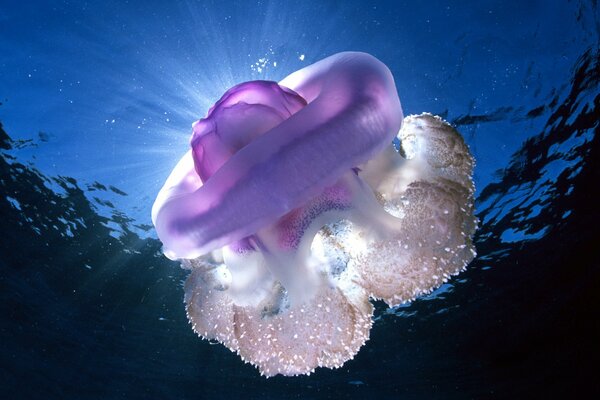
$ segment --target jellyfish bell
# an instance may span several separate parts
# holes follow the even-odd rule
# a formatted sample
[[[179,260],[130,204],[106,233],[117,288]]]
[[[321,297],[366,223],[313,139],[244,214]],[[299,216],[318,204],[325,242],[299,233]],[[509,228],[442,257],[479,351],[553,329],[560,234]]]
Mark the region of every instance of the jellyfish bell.
[[[307,105],[299,111],[237,151],[195,191],[183,196],[172,197],[160,204],[154,223],[158,234],[166,249],[180,258],[193,258],[234,241],[248,236],[319,194],[324,188],[333,184],[348,170],[368,160],[385,148],[397,133],[402,121],[402,112],[391,73],[379,60],[363,53],[340,53],[307,67],[302,81],[289,79],[297,86],[290,88],[306,100]],[[218,102],[212,114],[220,108]],[[260,86],[251,89],[264,91]]]
[[[404,118],[391,73],[382,62],[364,53],[339,53],[294,73],[280,82],[252,81],[232,87],[209,111],[207,117],[194,124],[190,149],[176,166],[159,193],[152,212],[153,222],[168,257],[182,260],[182,265],[192,271],[185,285],[186,312],[194,330],[204,338],[218,340],[268,376],[307,374],[319,366],[335,368],[352,358],[369,337],[373,310],[369,298],[382,299],[391,306],[406,302],[437,287],[464,268],[475,254],[471,239],[477,225],[473,213],[472,157],[462,138],[449,124],[429,114]],[[391,144],[396,135],[402,145],[399,153]]]
[[[194,124],[191,144],[196,172],[202,181],[206,181],[235,153],[297,112],[306,105],[305,100],[296,93],[273,82],[267,81],[252,81],[237,85],[230,89],[209,111],[207,116]]]

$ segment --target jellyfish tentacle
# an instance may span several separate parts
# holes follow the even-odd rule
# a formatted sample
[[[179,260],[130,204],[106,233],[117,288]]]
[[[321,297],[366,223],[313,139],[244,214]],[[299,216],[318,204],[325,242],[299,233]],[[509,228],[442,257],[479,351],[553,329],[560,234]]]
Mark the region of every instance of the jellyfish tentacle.
[[[262,252],[254,249],[233,249],[232,246],[226,246],[223,250],[224,263],[227,267],[230,274],[232,282],[227,293],[228,295],[236,304],[246,306],[257,306],[262,302],[272,297],[276,280],[270,271],[268,266],[268,262]]]
[[[352,297],[347,295],[337,288],[328,286],[326,280],[321,280],[313,297],[308,302],[296,304],[282,313],[266,318],[255,308],[234,306],[236,333],[240,355],[244,359],[249,360],[258,367],[263,375],[270,376],[280,374],[287,375],[310,374],[318,365],[333,368],[340,367],[344,362],[353,357],[368,339],[372,321],[373,308],[365,294]]]
[[[440,119],[429,114],[408,117],[399,135],[407,160],[402,161],[403,169],[390,170],[390,174],[384,177],[374,189],[380,194],[383,205],[390,213],[389,217],[393,224],[400,221],[384,240],[372,239],[370,245],[361,252],[353,254],[354,268],[359,272],[361,285],[365,287],[373,297],[385,300],[390,306],[409,301],[436,288],[461,271],[474,258],[475,250],[471,238],[475,231],[477,222],[473,214],[473,198],[474,187],[471,178],[473,160],[462,138],[451,126]],[[401,157],[397,154],[384,153],[380,157]],[[408,171],[410,177],[408,186],[404,175]],[[359,232],[364,233],[368,227],[359,227]]]
[[[238,350],[238,342],[233,329],[234,314],[233,303],[227,292],[226,283],[228,281],[226,269],[223,265],[216,265],[197,260],[186,260],[187,267],[193,270],[187,279],[184,287],[185,293],[184,301],[186,305],[186,313],[194,331],[207,340],[218,340],[233,351]]]

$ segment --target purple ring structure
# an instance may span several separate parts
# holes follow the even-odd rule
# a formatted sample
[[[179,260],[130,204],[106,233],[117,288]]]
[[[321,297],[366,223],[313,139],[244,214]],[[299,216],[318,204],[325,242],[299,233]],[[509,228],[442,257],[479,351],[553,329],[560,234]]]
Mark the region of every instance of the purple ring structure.
[[[233,86],[193,128],[191,148],[178,163],[157,196],[151,216],[166,255],[192,270],[185,287],[186,310],[195,330],[204,338],[217,339],[268,376],[308,374],[318,366],[336,368],[351,358],[368,339],[373,309],[368,298],[382,299],[392,306],[433,290],[466,266],[475,255],[471,239],[477,225],[473,213],[472,156],[459,134],[440,118],[427,114],[404,118],[392,74],[382,62],[365,53],[348,52],[336,54],[291,74],[280,82],[254,81]],[[399,154],[391,144],[396,136],[401,142],[403,151]]]
[[[372,56],[362,53],[341,53],[321,61],[297,72],[282,82],[283,87],[287,82],[298,95],[287,89],[290,106],[288,117],[240,149],[194,192],[173,198],[166,202],[156,214],[155,226],[165,248],[177,258],[193,258],[254,233],[316,195],[327,186],[333,184],[348,170],[367,161],[388,146],[401,126],[402,114],[392,75],[386,66]],[[196,163],[202,148],[202,136],[220,132],[211,129],[233,97],[248,105],[265,104],[266,114],[283,110],[270,107],[282,96],[267,83],[251,82],[233,88],[215,105],[205,120],[195,124],[192,144]],[[206,151],[227,151],[220,146],[206,147]],[[307,102],[305,107],[297,107],[302,100],[299,95]]]

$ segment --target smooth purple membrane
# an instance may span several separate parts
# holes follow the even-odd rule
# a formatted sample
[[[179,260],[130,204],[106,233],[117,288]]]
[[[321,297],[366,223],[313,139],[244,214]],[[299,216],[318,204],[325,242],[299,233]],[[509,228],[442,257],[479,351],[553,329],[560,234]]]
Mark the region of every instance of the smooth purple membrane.
[[[340,53],[316,63],[287,78],[295,92],[278,87],[275,83],[251,82],[231,88],[210,111],[207,117],[195,124],[192,145],[196,170],[203,182],[203,186],[184,196],[175,197],[161,205],[154,222],[159,236],[169,254],[178,258],[193,258],[256,232],[316,195],[327,186],[332,185],[348,170],[367,161],[389,144],[401,126],[402,114],[393,78],[386,66],[372,56],[362,53]],[[237,128],[247,122],[250,129],[240,132]]]

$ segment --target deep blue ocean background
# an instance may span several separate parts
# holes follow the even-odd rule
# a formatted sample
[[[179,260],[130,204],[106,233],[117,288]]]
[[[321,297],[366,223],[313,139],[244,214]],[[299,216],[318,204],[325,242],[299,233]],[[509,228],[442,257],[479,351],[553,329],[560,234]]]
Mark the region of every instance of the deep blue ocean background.
[[[600,396],[598,343],[600,336],[600,203],[596,193],[600,180],[600,13],[598,1],[299,1],[23,1],[1,0],[0,11],[0,399],[390,399],[570,398]],[[233,84],[254,79],[277,79],[331,54],[348,50],[365,51],[383,60],[393,72],[405,114],[431,112],[445,117],[463,134],[476,158],[477,213],[482,223],[475,239],[479,254],[466,271],[426,298],[390,310],[377,303],[376,321],[369,340],[356,358],[337,370],[319,369],[311,376],[264,378],[224,347],[201,340],[192,331],[184,314],[182,282],[187,273],[163,256],[150,222],[150,208],[159,187],[188,146],[190,127]]]

